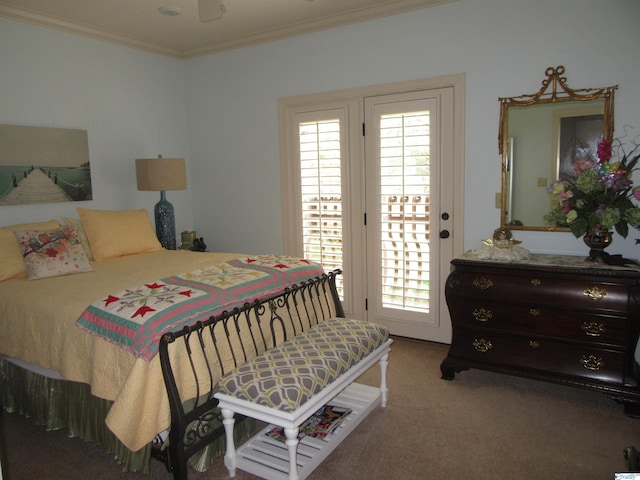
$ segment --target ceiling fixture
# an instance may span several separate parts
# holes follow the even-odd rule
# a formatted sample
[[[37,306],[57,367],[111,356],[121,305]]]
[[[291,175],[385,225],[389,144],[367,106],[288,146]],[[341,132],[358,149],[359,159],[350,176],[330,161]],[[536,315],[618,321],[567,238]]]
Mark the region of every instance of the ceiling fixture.
[[[172,6],[165,6],[158,8],[158,10],[161,14],[169,16],[176,16],[180,15],[184,12],[181,8]]]
[[[226,8],[222,0],[198,0],[199,18],[201,22],[208,22],[221,19],[226,11]]]

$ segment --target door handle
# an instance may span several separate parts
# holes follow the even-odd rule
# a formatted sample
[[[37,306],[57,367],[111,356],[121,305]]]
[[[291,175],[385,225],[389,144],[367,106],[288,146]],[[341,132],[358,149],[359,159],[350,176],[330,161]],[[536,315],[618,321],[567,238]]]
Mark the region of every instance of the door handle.
[[[449,238],[450,234],[450,232],[449,231],[445,229],[440,231],[439,236],[441,239],[445,239]],[[448,213],[449,212],[443,212],[441,215],[441,219],[447,221],[450,217]]]

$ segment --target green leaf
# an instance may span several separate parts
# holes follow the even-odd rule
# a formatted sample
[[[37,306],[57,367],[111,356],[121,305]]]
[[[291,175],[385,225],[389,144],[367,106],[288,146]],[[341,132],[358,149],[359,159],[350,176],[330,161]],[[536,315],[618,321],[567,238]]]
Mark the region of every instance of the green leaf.
[[[636,166],[636,165],[640,159],[640,154],[638,155],[636,155],[626,166],[626,170],[629,172],[633,171]]]
[[[573,233],[576,238],[580,238],[586,234],[588,226],[587,220],[583,218],[576,218],[570,225],[571,232]]]
[[[615,227],[616,232],[622,236],[624,238],[626,238],[629,230],[627,221],[622,220],[616,224]]]

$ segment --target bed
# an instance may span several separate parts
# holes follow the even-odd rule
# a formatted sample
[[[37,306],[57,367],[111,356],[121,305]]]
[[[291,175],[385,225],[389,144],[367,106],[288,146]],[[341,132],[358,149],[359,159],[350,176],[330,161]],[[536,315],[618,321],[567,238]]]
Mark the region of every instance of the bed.
[[[0,249],[15,237],[23,255],[29,244],[20,234],[31,231],[29,239],[33,243],[33,232],[51,232],[65,228],[69,231],[70,255],[84,248],[88,263],[81,262],[78,273],[32,278],[32,269],[7,278],[7,258],[0,258],[0,354],[0,373],[3,377],[0,398],[5,408],[35,417],[41,409],[46,410],[39,421],[51,428],[69,427],[72,434],[100,442],[129,470],[148,471],[150,445],[170,426],[170,413],[158,355],[136,352],[119,344],[107,336],[88,331],[77,322],[91,306],[117,292],[186,273],[193,272],[234,261],[246,262],[251,256],[234,253],[193,252],[184,250],[168,251],[159,247],[145,211],[108,212],[78,209],[80,219],[66,219],[66,227],[57,221],[0,228]],[[46,417],[59,414],[78,395],[83,396],[81,411],[66,413],[66,418],[54,420]],[[295,277],[288,277],[287,282],[317,275],[317,266],[310,270],[301,270]],[[43,393],[69,387],[76,393],[66,393],[42,399]],[[81,417],[79,425],[71,426],[75,417]],[[200,469],[206,467],[206,461],[198,460]],[[272,284],[268,292],[284,286]],[[233,296],[228,302],[237,302],[241,297]],[[101,427],[102,416],[109,431]],[[106,430],[98,435],[92,430]],[[245,295],[256,295],[250,289]],[[195,321],[193,314],[187,320]]]

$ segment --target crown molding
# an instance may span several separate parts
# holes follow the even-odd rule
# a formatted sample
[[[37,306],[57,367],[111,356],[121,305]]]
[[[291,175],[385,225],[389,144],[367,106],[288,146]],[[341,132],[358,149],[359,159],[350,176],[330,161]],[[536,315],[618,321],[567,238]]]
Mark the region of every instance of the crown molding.
[[[189,58],[264,43],[275,41],[347,25],[366,21],[392,15],[453,2],[458,0],[407,0],[401,1],[395,0],[382,5],[363,8],[344,14],[338,14],[333,16],[292,25],[287,27],[270,30],[228,41],[183,51],[183,58]]]
[[[295,24],[282,28],[267,30],[235,39],[220,42],[191,49],[180,49],[163,46],[143,41],[112,31],[85,24],[70,21],[21,9],[0,5],[0,17],[50,28],[107,42],[114,43],[141,50],[178,59],[185,59],[284,39],[333,28],[424,8],[453,2],[457,0],[394,0],[371,7],[365,7],[343,14],[339,14],[319,19]]]
[[[183,58],[183,52],[179,50],[160,46],[138,40],[134,38],[92,26],[74,22],[70,22],[65,20],[28,11],[0,5],[0,17],[6,18],[62,31],[95,39],[118,44],[158,54],[175,58]]]

